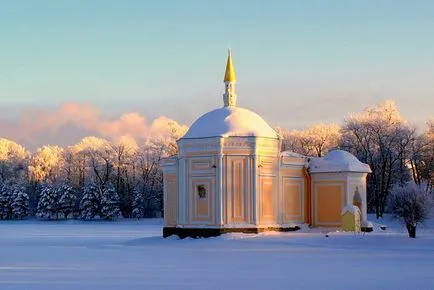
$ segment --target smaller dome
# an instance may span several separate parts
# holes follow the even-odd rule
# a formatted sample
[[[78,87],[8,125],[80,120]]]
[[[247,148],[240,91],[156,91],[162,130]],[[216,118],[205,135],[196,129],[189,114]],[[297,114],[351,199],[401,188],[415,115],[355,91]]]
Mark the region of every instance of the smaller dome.
[[[339,172],[351,172],[370,173],[371,171],[370,167],[366,164],[359,161],[355,156],[350,153],[346,151],[340,150],[334,150],[325,155],[323,158],[317,158],[312,160],[309,164],[309,168],[310,172],[314,173]]]
[[[276,132],[257,114],[247,109],[236,107],[223,107],[211,111],[198,118],[191,126],[187,132],[183,137],[187,139],[192,138],[221,137],[230,137],[234,136],[241,137],[246,137],[251,136],[273,138],[279,138]]]

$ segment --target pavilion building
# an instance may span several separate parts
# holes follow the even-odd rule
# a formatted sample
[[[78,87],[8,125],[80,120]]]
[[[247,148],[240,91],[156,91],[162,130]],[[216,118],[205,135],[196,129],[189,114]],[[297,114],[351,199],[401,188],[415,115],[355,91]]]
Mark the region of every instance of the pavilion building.
[[[308,157],[291,152],[281,152],[281,138],[259,115],[252,111],[237,106],[237,96],[235,92],[236,80],[230,52],[229,51],[224,79],[223,107],[217,108],[199,117],[191,126],[184,136],[177,141],[178,153],[161,161],[164,177],[164,220],[163,237],[175,234],[181,237],[213,236],[228,232],[244,232],[255,233],[267,230],[289,231],[298,229],[302,225],[317,227],[341,227],[341,210],[348,205],[355,205],[359,208],[362,226],[367,224],[366,190],[366,175],[371,172],[368,165],[360,162],[356,157],[345,151],[335,149],[322,158]]]

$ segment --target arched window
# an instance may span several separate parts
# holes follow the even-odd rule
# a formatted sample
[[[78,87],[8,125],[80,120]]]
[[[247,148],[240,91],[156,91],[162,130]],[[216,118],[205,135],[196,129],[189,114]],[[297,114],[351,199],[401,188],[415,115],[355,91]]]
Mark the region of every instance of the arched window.
[[[357,206],[361,212],[362,209],[362,198],[359,192],[359,187],[357,186],[353,196],[353,205]]]

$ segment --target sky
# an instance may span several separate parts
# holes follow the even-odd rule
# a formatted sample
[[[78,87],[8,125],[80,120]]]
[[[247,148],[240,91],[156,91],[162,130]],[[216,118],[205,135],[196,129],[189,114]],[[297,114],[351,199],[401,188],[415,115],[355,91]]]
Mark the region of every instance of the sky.
[[[259,113],[270,125],[296,129],[320,122],[341,122],[350,112],[359,112],[386,99],[395,100],[403,116],[423,131],[425,121],[434,116],[434,16],[434,1],[367,0],[315,1],[283,1],[228,0],[212,1],[78,0],[70,1],[48,0],[0,0],[0,136],[37,144],[45,142],[61,142],[70,132],[71,136],[92,133],[74,120],[84,111],[104,121],[116,121],[129,114],[140,116],[150,125],[155,118],[165,116],[187,126],[203,113],[222,105],[223,78],[228,46],[231,48],[237,81],[238,105]],[[75,109],[63,127],[46,125],[35,134],[24,125],[38,122],[42,115],[58,115],[71,106]],[[36,140],[29,140],[29,134],[37,135]],[[76,108],[92,108],[85,111]]]

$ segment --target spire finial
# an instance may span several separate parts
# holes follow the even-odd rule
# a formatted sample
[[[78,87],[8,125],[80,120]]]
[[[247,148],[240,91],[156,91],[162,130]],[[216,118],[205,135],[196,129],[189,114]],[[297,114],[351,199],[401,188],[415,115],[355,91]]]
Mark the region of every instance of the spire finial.
[[[225,74],[224,78],[224,82],[232,82],[232,83],[236,82],[235,74],[234,72],[231,55],[231,51],[229,47],[228,49],[228,57],[227,61]]]
[[[236,106],[236,102],[237,96],[235,92],[235,86],[236,80],[231,57],[231,51],[229,47],[228,51],[228,55],[225,74],[224,78],[225,88],[225,92],[223,95],[224,106],[227,107],[232,107]]]

